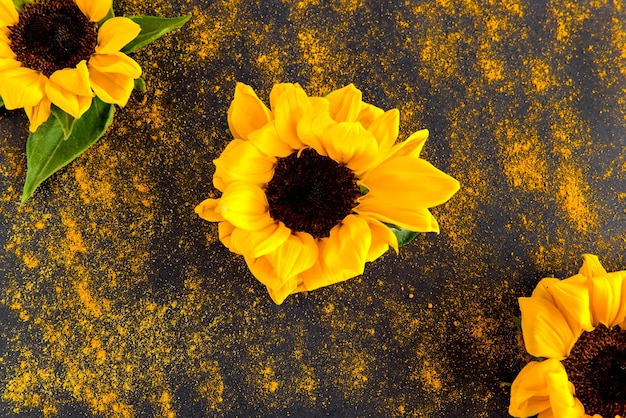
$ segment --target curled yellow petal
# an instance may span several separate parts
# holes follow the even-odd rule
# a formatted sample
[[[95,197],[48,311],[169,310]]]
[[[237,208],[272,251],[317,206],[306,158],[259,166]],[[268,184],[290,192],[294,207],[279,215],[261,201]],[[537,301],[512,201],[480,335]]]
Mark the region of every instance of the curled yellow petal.
[[[375,260],[384,254],[388,250],[390,246],[398,253],[398,244],[396,235],[386,226],[380,222],[372,219],[368,219],[367,222],[369,226],[372,236],[370,249],[369,249],[366,261],[370,262]]]
[[[556,416],[563,416],[580,418],[584,415],[568,415],[573,412],[581,413],[580,403],[574,400],[572,387],[567,378],[567,372],[559,360],[548,359],[542,362],[531,362],[523,368],[513,382],[511,389],[511,397],[509,409],[509,414],[515,417],[529,417],[538,414],[542,416],[549,416],[552,411]],[[559,415],[563,412],[567,415]]]
[[[598,257],[596,255],[588,254],[583,254],[583,264],[578,273],[590,279],[597,276],[602,276],[607,273],[601,264]]]
[[[96,54],[109,54],[118,52],[132,40],[135,39],[142,29],[138,24],[127,18],[123,17],[114,17],[107,20],[99,29],[97,37],[97,45],[95,50]]]
[[[91,105],[93,93],[90,85],[88,68],[84,59],[74,68],[68,68],[56,71],[52,74],[46,84],[45,89],[46,95],[50,101],[61,109],[75,118],[79,118],[88,110]]]
[[[396,109],[392,109],[373,120],[373,121],[367,130],[374,136],[378,144],[378,148],[379,160],[388,155],[398,136],[399,130],[399,111]]]
[[[122,106],[126,106],[134,87],[134,79],[123,74],[107,72],[103,72],[91,67],[89,72],[91,85],[95,93],[100,99],[106,103]]]
[[[117,73],[132,78],[133,80],[141,76],[142,70],[138,63],[124,53],[118,52],[113,52],[109,54],[97,54],[91,57],[89,61],[89,68],[98,70],[99,72],[106,73]]]
[[[283,283],[280,287],[274,288],[267,288],[269,294],[272,300],[278,305],[282,304],[286,298],[288,296],[296,291],[298,287],[298,278],[293,278]]]
[[[38,72],[28,68],[20,67],[4,71],[0,77],[0,96],[3,98],[5,107],[10,110],[38,105],[45,96],[45,85],[47,81],[47,77]]]
[[[285,243],[291,234],[291,230],[285,226],[282,222],[275,222],[259,230],[251,231],[240,229],[236,229],[231,236],[231,248],[236,249],[236,253],[245,254],[257,258],[272,252]]]
[[[285,90],[276,101],[273,112],[276,129],[279,138],[293,149],[301,149],[303,145],[298,136],[297,131],[297,125],[301,118],[312,111],[312,106],[305,92],[299,86],[291,85],[286,85]]]
[[[364,128],[369,129],[373,121],[379,117],[385,112],[381,109],[373,105],[366,103],[362,102],[361,104],[359,113],[357,117],[357,121],[362,124]]]
[[[626,322],[626,271],[619,271],[605,274],[601,276],[595,276],[590,281],[590,309],[594,326],[602,324],[609,328]]]
[[[293,153],[294,149],[289,145],[281,140],[278,135],[274,121],[269,122],[266,126],[253,132],[248,135],[248,140],[254,144],[257,148],[267,156],[278,157],[286,157]]]
[[[557,309],[562,313],[570,328],[574,334],[580,334],[581,330],[591,331],[595,328],[592,322],[589,299],[589,280],[584,276],[579,274],[564,280],[560,280],[553,278],[545,278],[540,281],[533,292],[533,297],[541,297],[552,302]]]
[[[340,224],[332,228],[326,244],[323,256],[325,260],[325,264],[332,269],[341,269],[353,275],[358,275],[363,273],[365,264],[371,245],[372,240],[371,231],[367,221],[361,217],[353,215],[348,215]]]
[[[112,4],[112,0],[75,0],[75,2],[84,14],[93,22],[97,22],[103,19],[107,14],[111,8]]]
[[[261,128],[271,120],[271,112],[259,98],[251,87],[242,83],[237,83],[235,89],[234,98],[228,110],[228,120],[229,128],[236,139],[247,139],[249,134]]]
[[[576,333],[572,330],[560,310],[551,302],[543,298],[532,297],[528,298],[519,298],[519,303],[521,312],[522,330],[525,345],[527,352],[536,357],[543,357],[561,360],[567,357],[581,332]]]
[[[360,214],[379,221],[395,225],[408,230],[416,232],[432,232],[439,233],[440,229],[437,221],[427,208],[420,208],[414,207],[408,202],[391,202],[387,201],[383,198],[379,198],[376,194],[370,192],[361,198],[358,206],[352,210]]]
[[[221,242],[230,250],[238,254],[243,255],[243,254],[236,251],[236,249],[231,249],[231,240],[232,234],[236,228],[235,226],[230,223],[226,221],[223,221],[218,223],[218,235]]]
[[[352,84],[349,85],[334,91],[325,96],[325,99],[330,102],[330,115],[336,122],[355,122],[360,113],[361,107],[362,93]]]
[[[30,132],[35,132],[39,126],[49,118],[51,111],[51,101],[47,98],[43,98],[39,104],[31,107],[27,106],[24,109],[30,122],[29,129]]]
[[[219,213],[223,218],[239,228],[250,230],[259,230],[269,225],[274,222],[269,215],[269,207],[266,196],[262,189],[257,186],[243,182],[235,182],[228,186],[219,200],[215,208],[215,212]]]
[[[221,214],[216,211],[219,201],[219,199],[214,199],[210,198],[205,200],[195,207],[194,211],[198,214],[201,218],[211,222],[219,222],[225,220]]]
[[[239,139],[235,139],[228,144],[218,159],[214,160],[216,170],[213,178],[215,186],[219,189],[235,181],[244,181],[259,185],[269,182],[272,178],[276,161],[276,157],[269,157],[263,153],[255,146],[251,142]]]
[[[370,168],[376,159],[378,150],[378,145],[374,136],[358,123],[341,122],[330,126],[324,133],[320,139],[329,157],[338,162],[344,164],[353,171],[358,176],[365,171]]]

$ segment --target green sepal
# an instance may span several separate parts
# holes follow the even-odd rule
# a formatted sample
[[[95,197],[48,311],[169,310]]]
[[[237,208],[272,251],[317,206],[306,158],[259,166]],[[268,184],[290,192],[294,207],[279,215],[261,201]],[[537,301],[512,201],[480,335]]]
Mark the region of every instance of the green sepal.
[[[164,35],[164,34],[181,27],[191,18],[191,14],[174,18],[166,18],[150,16],[129,16],[128,18],[140,26],[141,30],[138,36],[127,44],[121,51],[127,54],[135,51],[139,49]]]
[[[14,5],[19,14],[20,13],[23,11],[23,6],[34,2],[34,0],[13,0]]]
[[[143,78],[140,77],[134,80],[134,90],[136,90],[142,93],[145,93],[147,89],[145,81]]]
[[[72,131],[66,140],[59,118],[50,117],[33,133],[29,135],[26,146],[27,172],[22,197],[23,204],[43,181],[72,161],[90,147],[103,135],[113,120],[114,106],[103,102],[99,98],[95,97],[90,108],[78,119],[74,122]]]
[[[403,228],[397,227],[399,226],[388,224],[384,224],[391,229],[396,236],[398,243],[398,247],[401,247],[411,242],[419,233],[407,230]]]
[[[74,117],[65,112],[56,106],[52,105],[50,110],[52,115],[57,119],[60,126],[63,132],[65,139],[69,137],[72,131],[75,120]]]
[[[362,196],[367,194],[369,191],[370,190],[366,187],[360,184],[358,184],[359,191]]]
[[[545,361],[548,358],[544,357],[536,357],[531,355],[531,357],[530,355],[532,361],[541,362]]]
[[[4,102],[1,96],[0,99],[0,108],[3,108],[4,106]]]

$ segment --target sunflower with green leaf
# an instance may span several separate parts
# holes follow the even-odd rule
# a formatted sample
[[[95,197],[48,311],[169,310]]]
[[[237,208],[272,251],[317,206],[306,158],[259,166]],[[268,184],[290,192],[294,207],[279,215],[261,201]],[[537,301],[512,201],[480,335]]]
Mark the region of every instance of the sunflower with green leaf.
[[[115,17],[112,8],[112,0],[58,0],[36,1],[0,0],[0,101],[8,110],[23,108],[30,122],[29,129],[31,133],[27,147],[28,171],[23,199],[28,198],[34,189],[47,177],[68,163],[94,143],[105,131],[112,119],[113,105],[125,106],[134,88],[143,84],[140,78],[142,71],[138,63],[127,55],[164,34],[183,25],[190,16],[170,19],[143,16]]]
[[[446,202],[460,188],[457,181],[419,156],[428,135],[428,130],[418,131],[402,142],[396,143],[399,130],[399,113],[397,109],[386,111],[362,101],[362,93],[351,84],[322,97],[309,97],[298,84],[276,84],[271,91],[269,108],[259,99],[251,87],[238,82],[228,114],[228,123],[234,138],[215,161],[214,185],[221,193],[221,197],[206,199],[195,208],[202,219],[219,223],[219,238],[232,252],[242,255],[253,275],[266,286],[273,300],[280,305],[290,293],[316,289],[363,274],[365,264],[378,258],[391,247],[396,250],[418,232],[439,232],[439,225],[428,209]]]
[[[571,418],[626,418],[626,271],[606,272],[595,255],[585,255],[582,267],[577,275],[563,280],[548,278],[541,280],[530,297],[520,298],[522,332],[527,352],[534,358],[521,371],[512,384],[509,413],[516,417],[528,417],[538,415],[538,418],[558,417]]]

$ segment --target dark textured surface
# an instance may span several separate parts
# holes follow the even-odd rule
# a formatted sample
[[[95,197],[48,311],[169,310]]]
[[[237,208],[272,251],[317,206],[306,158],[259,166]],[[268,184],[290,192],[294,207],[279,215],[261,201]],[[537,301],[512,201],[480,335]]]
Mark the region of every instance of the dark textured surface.
[[[527,360],[512,318],[518,314],[516,297],[528,295],[543,276],[565,277],[577,273],[583,252],[597,253],[607,270],[626,269],[626,94],[626,14],[622,2],[444,1],[425,2],[369,1],[300,2],[260,1],[156,2],[121,1],[114,4],[118,14],[194,15],[187,26],[135,54],[148,85],[146,94],[135,94],[126,108],[117,110],[112,128],[93,148],[47,181],[23,207],[18,203],[25,174],[26,118],[18,111],[0,110],[0,244],[5,250],[0,257],[0,416],[338,416],[507,417],[509,383]],[[351,82],[363,91],[364,101],[401,111],[401,139],[424,127],[431,131],[423,156],[461,181],[462,190],[446,204],[433,210],[441,225],[441,235],[420,235],[413,243],[368,265],[365,276],[289,299],[276,307],[239,257],[229,253],[217,239],[217,228],[195,216],[193,207],[212,193],[213,162],[230,139],[225,115],[237,80],[252,85],[265,102],[274,82],[299,82],[310,95],[320,95]]]

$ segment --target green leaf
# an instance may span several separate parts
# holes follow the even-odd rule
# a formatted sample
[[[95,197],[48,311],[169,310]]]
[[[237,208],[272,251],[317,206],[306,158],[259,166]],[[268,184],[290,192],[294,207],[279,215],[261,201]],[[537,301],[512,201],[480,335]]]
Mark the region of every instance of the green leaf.
[[[143,78],[140,77],[134,80],[134,89],[141,92],[141,93],[145,93],[147,89],[145,81]]]
[[[34,2],[34,0],[13,0],[15,7],[20,14],[23,10],[23,6],[27,4],[30,4]]]
[[[394,225],[386,224],[386,226],[390,228],[395,235],[398,241],[398,246],[401,247],[411,242],[419,233],[407,230]]]
[[[62,129],[65,139],[69,137],[71,133],[75,119],[73,117],[56,106],[52,105],[51,108],[51,113],[58,121]]]
[[[31,196],[36,188],[46,179],[80,155],[98,140],[105,132],[112,121],[114,110],[113,105],[105,103],[95,97],[90,108],[80,118],[75,121],[70,135],[66,140],[59,118],[51,117],[38,128],[36,132],[30,134],[26,143],[27,173],[22,198],[22,204]]]
[[[141,31],[138,36],[127,44],[121,51],[128,54],[137,50],[157,39],[167,33],[181,27],[191,18],[191,14],[174,18],[167,18],[148,16],[129,16],[128,18],[141,26]]]

